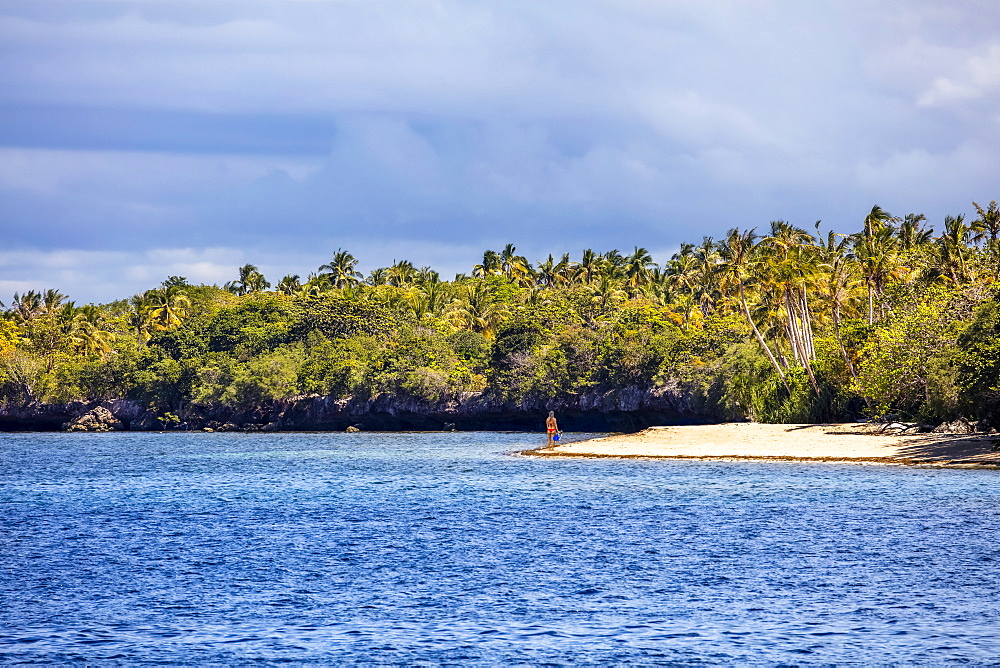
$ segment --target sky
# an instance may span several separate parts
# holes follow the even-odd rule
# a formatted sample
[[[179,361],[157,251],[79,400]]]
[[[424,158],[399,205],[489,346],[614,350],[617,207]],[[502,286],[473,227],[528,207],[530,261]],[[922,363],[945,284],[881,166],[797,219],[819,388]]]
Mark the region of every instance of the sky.
[[[452,277],[510,242],[532,262],[555,253],[646,247],[662,265],[682,243],[722,237],[730,227],[767,229],[772,219],[854,233],[874,204],[897,215],[924,213],[932,225],[1000,197],[1000,4],[992,0],[814,0],[591,0],[387,0],[175,1],[2,0],[0,14],[0,300],[9,305],[13,292],[56,287],[79,303],[111,301],[154,287],[171,274],[222,285],[246,262],[258,266],[273,284],[288,272],[306,277],[342,247],[355,255],[363,272],[404,259]]]

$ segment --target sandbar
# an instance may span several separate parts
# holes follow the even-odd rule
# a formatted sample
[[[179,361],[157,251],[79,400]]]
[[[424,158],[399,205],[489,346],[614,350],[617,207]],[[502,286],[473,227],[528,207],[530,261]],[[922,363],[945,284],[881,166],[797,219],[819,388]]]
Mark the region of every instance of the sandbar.
[[[723,460],[786,461],[915,465],[973,468],[1000,468],[1000,435],[994,434],[963,434],[917,433],[869,423],[811,424],[724,423],[707,425],[657,426],[636,433],[616,435],[573,442],[561,442],[550,448],[545,447],[520,453],[528,456],[557,457]]]

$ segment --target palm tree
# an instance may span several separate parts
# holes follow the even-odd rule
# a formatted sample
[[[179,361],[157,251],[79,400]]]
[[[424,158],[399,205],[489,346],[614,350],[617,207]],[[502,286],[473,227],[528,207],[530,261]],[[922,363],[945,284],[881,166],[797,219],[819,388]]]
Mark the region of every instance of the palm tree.
[[[415,280],[418,284],[423,285],[436,284],[440,282],[440,276],[438,272],[433,270],[430,266],[425,266],[417,270]]]
[[[922,247],[930,243],[932,239],[933,233],[933,229],[924,229],[921,223],[927,220],[923,214],[907,214],[901,223],[897,232],[897,236],[901,250],[908,251]]]
[[[575,273],[575,264],[570,259],[570,254],[567,252],[562,255],[555,267],[558,285],[569,285],[573,280]]]
[[[411,288],[406,297],[411,310],[419,319],[427,314],[438,314],[442,310],[449,295],[445,284],[439,281],[431,282],[422,283],[419,288]]]
[[[75,341],[79,351],[86,355],[96,355],[104,359],[112,351],[115,340],[115,334],[101,328],[97,325],[88,320],[81,320],[75,332]]]
[[[676,295],[674,288],[674,276],[669,272],[669,262],[667,266],[662,268],[658,266],[652,269],[649,284],[647,287],[647,293],[651,299],[661,305],[668,305]]]
[[[14,293],[11,309],[16,320],[22,323],[26,322],[44,313],[45,309],[42,294],[33,290],[30,290],[22,294]]]
[[[808,307],[807,281],[813,259],[810,244],[814,238],[803,229],[795,227],[783,221],[773,221],[771,235],[762,241],[770,276],[780,291],[786,316],[788,339],[797,360],[804,365],[814,359],[811,319]]]
[[[512,244],[508,243],[499,256],[501,273],[515,283],[524,287],[530,287],[534,280],[534,273],[530,263],[525,257],[516,254],[516,247]]]
[[[1000,210],[996,201],[991,201],[985,210],[975,202],[973,203],[978,215],[971,225],[974,231],[980,236],[987,236],[986,249],[987,257],[992,265],[995,279],[1000,279]]]
[[[563,255],[560,261],[556,262],[552,254],[549,254],[546,260],[537,263],[537,270],[535,273],[535,279],[539,285],[550,288],[564,285],[569,282],[569,253]]]
[[[601,311],[606,311],[615,306],[628,296],[626,291],[621,288],[621,283],[609,273],[602,273],[597,282],[590,285],[589,289],[591,296],[591,303],[595,304]]]
[[[44,293],[42,297],[45,312],[53,312],[60,307],[60,305],[67,300],[67,296],[54,289],[47,289]]]
[[[277,284],[276,289],[279,293],[287,295],[295,295],[301,288],[300,277],[296,274],[288,274]]]
[[[227,282],[223,288],[234,294],[244,295],[265,290],[270,287],[269,283],[255,265],[248,264],[239,268],[239,278],[235,281]]]
[[[636,246],[632,254],[625,258],[623,268],[626,286],[631,298],[637,296],[649,283],[651,276],[651,270],[655,265],[647,249]]]
[[[938,268],[941,274],[947,278],[954,284],[964,283],[971,278],[971,269],[973,229],[964,222],[964,215],[946,216],[944,221],[945,231],[938,239],[939,259]]]
[[[614,249],[605,253],[601,257],[602,261],[601,270],[601,274],[607,274],[614,278],[620,278],[624,267],[625,259],[617,249]]]
[[[697,288],[697,269],[698,261],[695,256],[693,243],[682,243],[678,252],[672,255],[666,266],[666,270],[671,286],[685,293],[693,293]]]
[[[448,314],[449,319],[456,327],[464,327],[483,334],[490,339],[494,337],[496,329],[509,312],[504,305],[495,301],[484,284],[478,281],[462,285],[458,298],[452,303],[452,307]]]
[[[188,314],[191,304],[189,297],[177,287],[147,291],[146,296],[147,311],[146,318],[150,325],[150,330],[161,331],[173,329],[181,325]]]
[[[896,239],[892,228],[887,226],[875,227],[871,234],[857,234],[852,237],[852,247],[850,257],[859,264],[866,287],[868,303],[867,316],[869,324],[874,324],[874,302],[881,297],[889,280],[902,277],[906,273],[906,269],[902,264]]]
[[[698,301],[692,293],[686,293],[679,296],[675,301],[674,306],[680,311],[681,319],[681,328],[684,332],[689,330],[693,322],[702,317],[702,312]]]
[[[576,265],[574,273],[574,280],[584,284],[589,284],[593,282],[600,273],[603,262],[603,258],[591,249],[584,249],[581,261]]]
[[[719,260],[718,247],[713,238],[705,236],[701,245],[696,248],[694,254],[696,262],[695,271],[698,287],[697,291],[699,304],[703,315],[708,316],[714,308],[715,296],[718,286],[718,264]]]
[[[841,324],[845,310],[854,310],[859,301],[860,282],[857,273],[858,266],[847,258],[847,250],[850,242],[848,238],[830,231],[825,244],[820,236],[819,245],[821,267],[825,269],[819,288],[820,297],[829,305],[836,339],[843,358],[852,377],[857,379],[857,373],[852,360],[846,350],[841,333]]]
[[[111,351],[115,337],[113,333],[100,328],[101,313],[99,308],[91,304],[78,308],[71,302],[64,305],[61,310],[67,319],[65,330],[71,346],[84,355],[96,355],[105,358]]]
[[[388,280],[389,269],[385,267],[381,267],[372,270],[366,280],[366,283],[375,287],[387,284]]]
[[[404,287],[412,284],[417,277],[418,273],[411,261],[403,260],[401,261],[394,261],[393,265],[387,270],[386,284],[397,287]]]
[[[319,275],[327,277],[336,289],[342,289],[350,285],[354,285],[360,281],[362,274],[355,269],[358,261],[352,254],[345,250],[338,248],[329,264],[321,265],[318,269]]]
[[[876,204],[864,220],[864,225],[863,234],[866,238],[870,238],[874,236],[877,230],[888,227],[891,228],[898,219],[882,209]]]
[[[478,277],[484,277],[494,275],[501,273],[501,260],[499,254],[492,250],[488,250],[484,252],[482,264],[475,265],[473,269],[473,276]]]
[[[756,339],[778,375],[786,391],[790,394],[791,390],[784,371],[754,320],[747,298],[747,288],[756,273],[756,243],[757,236],[754,229],[741,231],[737,228],[733,228],[728,231],[726,240],[719,245],[721,285],[725,288],[735,289],[740,305]]]
[[[129,299],[129,304],[131,308],[129,319],[130,324],[135,330],[138,341],[142,345],[146,344],[151,337],[150,326],[147,316],[152,304],[150,290],[142,293],[134,295]]]

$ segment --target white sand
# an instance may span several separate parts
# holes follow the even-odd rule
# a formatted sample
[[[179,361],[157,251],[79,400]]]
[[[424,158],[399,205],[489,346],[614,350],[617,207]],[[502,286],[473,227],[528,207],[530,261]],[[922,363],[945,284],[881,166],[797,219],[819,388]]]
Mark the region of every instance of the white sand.
[[[619,435],[563,444],[524,453],[541,456],[609,457],[784,460],[926,464],[964,466],[1000,465],[1000,452],[991,452],[998,435],[907,434],[903,435],[882,433],[877,426],[862,424],[809,424],[805,425],[742,423],[726,423],[713,425],[653,427],[634,434]]]

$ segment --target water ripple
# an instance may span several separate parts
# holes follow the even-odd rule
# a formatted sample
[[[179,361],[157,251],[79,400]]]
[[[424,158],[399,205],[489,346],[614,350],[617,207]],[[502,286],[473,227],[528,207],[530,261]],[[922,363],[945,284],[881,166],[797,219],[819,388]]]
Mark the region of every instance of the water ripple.
[[[5,434],[0,445],[0,662],[430,664],[770,663],[775,664],[995,662],[1000,655],[1000,548],[995,540],[1000,517],[1000,481],[996,472],[788,464],[542,460],[502,455],[535,444],[530,435],[452,434],[193,434]]]

